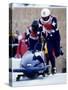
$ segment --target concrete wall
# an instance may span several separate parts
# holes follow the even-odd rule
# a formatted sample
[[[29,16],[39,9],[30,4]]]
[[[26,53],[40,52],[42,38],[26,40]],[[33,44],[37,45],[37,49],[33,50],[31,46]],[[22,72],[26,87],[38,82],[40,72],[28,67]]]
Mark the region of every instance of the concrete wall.
[[[31,24],[34,19],[39,19],[40,18],[40,14],[41,8],[14,8],[12,11],[12,32],[16,32],[14,31],[19,30],[21,32],[25,31],[28,25],[29,26]],[[64,54],[61,58],[61,56],[58,58],[56,60],[57,71],[60,72],[61,72],[61,69],[65,66],[66,58],[66,9],[64,8],[50,8],[52,15],[56,16],[58,20],[58,26],[61,36],[61,44],[63,48]]]

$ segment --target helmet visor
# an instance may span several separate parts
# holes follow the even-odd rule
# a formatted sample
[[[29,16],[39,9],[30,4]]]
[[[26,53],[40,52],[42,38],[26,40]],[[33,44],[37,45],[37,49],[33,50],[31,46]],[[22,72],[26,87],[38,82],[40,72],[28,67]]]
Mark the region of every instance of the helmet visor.
[[[46,16],[48,17],[42,17],[43,20],[46,21],[48,20],[50,16]]]

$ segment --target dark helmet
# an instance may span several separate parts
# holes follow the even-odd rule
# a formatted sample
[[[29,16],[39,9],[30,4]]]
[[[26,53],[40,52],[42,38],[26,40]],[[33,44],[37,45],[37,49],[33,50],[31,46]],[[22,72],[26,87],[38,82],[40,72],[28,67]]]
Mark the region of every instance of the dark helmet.
[[[31,27],[32,25],[32,30],[37,31],[39,27],[38,21],[36,20],[33,21]]]

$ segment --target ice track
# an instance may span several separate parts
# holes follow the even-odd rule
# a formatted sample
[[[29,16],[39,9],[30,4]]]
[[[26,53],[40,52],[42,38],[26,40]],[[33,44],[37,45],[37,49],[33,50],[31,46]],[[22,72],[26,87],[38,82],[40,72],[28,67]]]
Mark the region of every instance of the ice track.
[[[50,85],[61,84],[65,84],[66,82],[66,73],[58,73],[54,75],[50,75],[45,77],[39,76],[38,78],[34,79],[31,80],[26,77],[25,78],[21,78],[21,80],[20,81],[16,81],[16,77],[17,73],[13,74],[13,82],[12,86],[15,86],[13,87],[18,86],[30,86],[43,85]]]

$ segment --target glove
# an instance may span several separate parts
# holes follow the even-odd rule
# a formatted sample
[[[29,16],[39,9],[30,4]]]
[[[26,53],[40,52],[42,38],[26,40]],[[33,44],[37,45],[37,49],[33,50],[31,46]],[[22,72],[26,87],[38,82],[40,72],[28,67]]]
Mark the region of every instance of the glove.
[[[34,60],[36,60],[36,56],[34,54],[33,59]]]
[[[62,50],[62,48],[60,48],[60,55],[63,55],[64,53]]]

